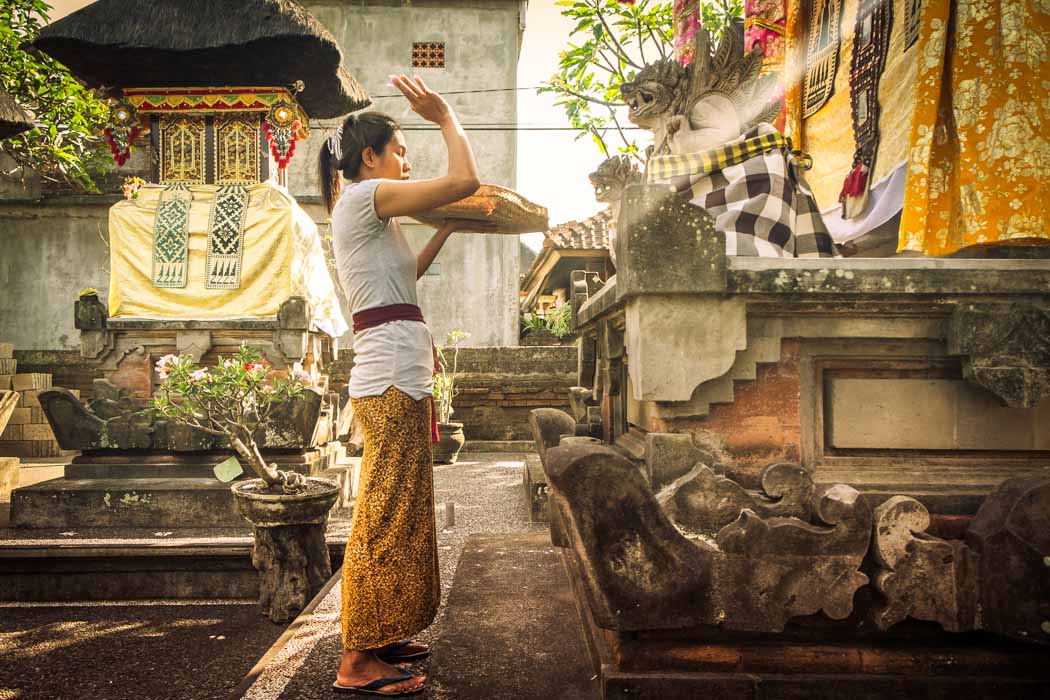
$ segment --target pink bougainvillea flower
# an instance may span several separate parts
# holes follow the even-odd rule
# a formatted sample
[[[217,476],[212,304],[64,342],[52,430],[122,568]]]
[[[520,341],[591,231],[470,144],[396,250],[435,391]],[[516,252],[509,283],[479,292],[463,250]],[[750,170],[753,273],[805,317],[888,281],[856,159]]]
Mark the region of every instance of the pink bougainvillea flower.
[[[204,380],[208,378],[208,371],[202,368],[195,371],[189,374],[189,379],[192,381],[200,381]]]
[[[296,369],[293,374],[302,382],[307,384],[311,383],[312,379],[311,375],[307,372],[301,369]]]

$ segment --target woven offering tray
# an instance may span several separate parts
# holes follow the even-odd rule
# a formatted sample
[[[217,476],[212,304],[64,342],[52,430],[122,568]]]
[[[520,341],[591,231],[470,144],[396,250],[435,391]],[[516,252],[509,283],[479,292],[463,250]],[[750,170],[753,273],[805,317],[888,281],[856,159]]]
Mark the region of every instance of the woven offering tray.
[[[549,227],[547,209],[531,202],[512,190],[496,185],[483,184],[473,195],[458,201],[412,217],[418,221],[427,225],[437,227],[446,219],[472,220],[495,226],[495,230],[473,230],[469,227],[461,230],[465,232],[487,233],[498,235],[515,235],[525,233],[546,231]]]

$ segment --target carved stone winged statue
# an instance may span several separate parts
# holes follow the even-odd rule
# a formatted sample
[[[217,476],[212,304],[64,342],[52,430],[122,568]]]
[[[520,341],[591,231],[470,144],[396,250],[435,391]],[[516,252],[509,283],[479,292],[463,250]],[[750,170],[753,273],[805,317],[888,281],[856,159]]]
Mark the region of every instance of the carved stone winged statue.
[[[618,220],[621,197],[627,186],[641,182],[642,174],[628,155],[609,157],[599,165],[596,171],[589,174],[589,179],[594,189],[596,201],[608,204],[608,235],[610,250],[610,257],[615,265],[616,259],[616,225]]]
[[[733,22],[724,32],[716,49],[706,28],[699,28],[696,33],[695,60],[686,68],[672,57],[646,65],[632,81],[624,82],[620,93],[629,104],[629,121],[654,133],[654,155],[689,153],[708,150],[733,140],[759,123],[772,121],[781,110],[781,102],[773,97],[777,81],[775,73],[760,74],[763,54],[757,45],[748,55],[743,52],[743,23]]]
[[[634,79],[621,85],[621,94],[629,106],[629,121],[653,132],[655,146],[646,165],[646,182],[670,184],[693,204],[706,210],[715,220],[715,229],[724,234],[728,256],[773,257],[834,257],[837,253],[812,195],[800,172],[803,168],[789,141],[769,123],[780,112],[780,101],[773,98],[777,80],[775,73],[761,74],[762,54],[760,47],[744,54],[742,24],[736,19],[727,26],[716,49],[704,27],[696,30],[695,60],[686,68],[673,59],[664,59],[645,66]]]

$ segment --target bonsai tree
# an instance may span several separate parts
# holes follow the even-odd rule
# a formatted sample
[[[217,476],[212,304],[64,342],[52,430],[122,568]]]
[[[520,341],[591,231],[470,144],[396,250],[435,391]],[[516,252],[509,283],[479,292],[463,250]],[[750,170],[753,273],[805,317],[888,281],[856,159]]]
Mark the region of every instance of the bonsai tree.
[[[227,359],[220,356],[217,367],[202,368],[189,356],[166,355],[157,362],[156,367],[162,381],[151,407],[160,414],[170,419],[213,435],[224,437],[243,462],[271,488],[280,486],[284,493],[300,493],[306,490],[306,482],[303,476],[294,472],[279,471],[263,459],[257,437],[270,420],[275,409],[288,401],[300,397],[310,377],[306,372],[297,368],[283,376],[272,372],[261,360],[260,351],[243,343],[239,350]]]
[[[448,423],[454,410],[452,404],[454,399],[459,393],[455,383],[459,375],[458,370],[458,344],[470,337],[469,333],[457,329],[448,332],[444,345],[436,346],[439,368],[439,372],[434,376],[433,395],[439,423]],[[451,348],[451,367],[445,353]]]

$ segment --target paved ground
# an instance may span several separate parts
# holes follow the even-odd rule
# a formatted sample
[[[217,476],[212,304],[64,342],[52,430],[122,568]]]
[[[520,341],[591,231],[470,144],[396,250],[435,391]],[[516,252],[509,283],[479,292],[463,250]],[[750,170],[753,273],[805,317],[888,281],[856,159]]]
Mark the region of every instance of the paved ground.
[[[434,700],[588,700],[595,697],[579,624],[557,553],[549,544],[546,526],[529,525],[522,479],[525,455],[519,453],[463,455],[460,464],[434,468],[443,595],[437,622],[418,637],[434,645],[434,658],[412,666],[412,671],[432,675],[428,692],[415,697]],[[308,700],[333,698],[331,687],[341,650],[338,619],[340,588],[336,584],[312,616],[242,697],[246,700]],[[455,527],[441,528],[445,502],[454,502]]]
[[[280,635],[282,628],[261,617],[254,604],[181,604],[0,607],[0,700],[165,700],[215,700],[233,688]]]
[[[530,525],[522,480],[526,454],[519,452],[462,454],[459,464],[435,466],[436,511],[443,601],[436,623],[418,637],[434,645],[435,659],[417,664],[413,670],[432,675],[429,689],[420,699],[590,700],[592,684],[576,617],[558,555],[549,545],[546,526]],[[0,606],[0,700],[22,700],[80,698],[178,700],[225,697],[283,631],[259,616],[252,604],[152,604]],[[340,591],[337,583],[242,697],[254,700],[305,700],[334,697],[330,688],[341,649],[338,612]],[[145,542],[195,536],[194,531],[161,532],[106,530],[76,533],[35,533],[0,529],[0,541],[10,537],[22,544],[57,540]],[[350,512],[333,512],[328,538],[346,538]],[[43,465],[24,471],[23,477],[53,478]],[[450,599],[449,592],[465,549],[465,563]],[[446,527],[446,504],[453,504],[455,523]]]

